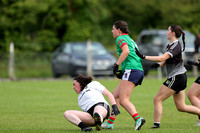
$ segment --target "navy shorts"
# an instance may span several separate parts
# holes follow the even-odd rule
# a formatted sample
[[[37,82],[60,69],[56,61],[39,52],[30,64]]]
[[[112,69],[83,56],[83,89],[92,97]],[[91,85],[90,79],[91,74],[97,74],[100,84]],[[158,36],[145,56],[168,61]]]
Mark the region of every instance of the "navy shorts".
[[[166,80],[163,84],[164,85],[169,88],[170,88],[176,92],[175,94],[177,94],[181,91],[185,89],[187,86],[187,77],[185,73],[183,74],[177,75],[170,78]]]
[[[122,80],[127,80],[134,83],[136,86],[139,85],[141,85],[144,77],[144,72],[140,70],[132,69],[126,69],[124,72],[123,77],[122,75]]]
[[[195,83],[200,84],[200,75],[195,81]]]

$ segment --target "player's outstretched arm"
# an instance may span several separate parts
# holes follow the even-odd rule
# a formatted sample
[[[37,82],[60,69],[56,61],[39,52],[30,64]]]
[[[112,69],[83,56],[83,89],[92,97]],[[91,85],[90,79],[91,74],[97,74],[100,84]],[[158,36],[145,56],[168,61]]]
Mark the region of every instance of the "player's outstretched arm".
[[[103,92],[103,95],[107,96],[112,106],[112,113],[110,113],[116,115],[120,114],[120,112],[117,105],[113,95],[112,94],[112,93],[105,88]]]

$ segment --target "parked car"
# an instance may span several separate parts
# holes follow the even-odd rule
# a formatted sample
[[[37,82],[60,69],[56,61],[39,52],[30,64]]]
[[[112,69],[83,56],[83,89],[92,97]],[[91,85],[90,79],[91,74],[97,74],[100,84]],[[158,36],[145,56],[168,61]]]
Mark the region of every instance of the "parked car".
[[[73,77],[79,74],[87,74],[87,42],[66,42],[68,43],[64,43],[61,45],[53,52],[52,57],[52,65],[53,77],[57,78],[64,74],[68,74]],[[91,46],[92,64],[92,71],[94,76],[107,76],[113,75],[113,66],[116,61],[116,59],[113,55],[109,53],[101,43],[97,42],[91,42]]]
[[[139,34],[137,42],[138,46],[142,53],[148,55],[152,56],[156,56],[165,52],[165,49],[167,45],[169,42],[166,35],[167,30],[144,30]],[[187,62],[190,58],[190,61],[193,57],[194,51],[194,43],[195,37],[192,33],[188,31],[184,31],[185,33],[185,41],[186,47],[185,45],[185,50],[182,55],[183,56],[184,64],[188,69],[192,67],[187,66]],[[153,62],[145,60],[142,61],[144,62],[142,62],[145,75],[147,75],[148,71],[152,68],[149,67],[153,64]],[[182,37],[180,37],[179,40],[181,43],[182,45]],[[162,68],[164,72],[166,68]]]

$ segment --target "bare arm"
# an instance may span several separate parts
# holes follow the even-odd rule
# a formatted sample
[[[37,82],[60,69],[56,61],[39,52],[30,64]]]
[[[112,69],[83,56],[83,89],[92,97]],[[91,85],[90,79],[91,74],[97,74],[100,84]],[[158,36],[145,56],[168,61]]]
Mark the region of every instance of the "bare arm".
[[[120,114],[120,112],[118,108],[115,100],[113,94],[112,96],[112,92],[111,94],[106,88],[103,90],[103,95],[107,96],[112,106],[112,110],[111,115],[116,115]]]
[[[148,60],[156,62],[164,62],[171,57],[170,54],[166,53],[162,54],[164,55],[158,56],[146,56],[145,59]],[[163,65],[163,63],[159,64],[162,65]]]
[[[116,104],[116,102],[113,95],[112,94],[112,93],[105,88],[103,91],[103,95],[107,96],[111,104],[111,105]]]
[[[122,48],[122,52],[116,63],[118,65],[120,65],[126,58],[129,54],[129,50],[128,45],[124,45]]]

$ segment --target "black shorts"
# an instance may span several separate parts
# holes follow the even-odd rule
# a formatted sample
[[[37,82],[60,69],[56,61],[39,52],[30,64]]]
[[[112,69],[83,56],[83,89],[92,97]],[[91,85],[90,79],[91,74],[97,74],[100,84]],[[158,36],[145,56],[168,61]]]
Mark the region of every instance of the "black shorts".
[[[101,103],[98,103],[92,106],[87,112],[93,117],[94,110],[95,106],[100,105],[107,109],[107,116],[102,120],[108,119],[110,115],[110,109],[109,105],[105,104],[107,103],[99,102]]]
[[[176,92],[175,94],[177,94],[181,91],[185,89],[187,86],[187,77],[185,73],[183,74],[177,75],[170,78],[166,80],[163,84],[164,85],[169,88],[170,88]]]
[[[195,83],[200,84],[200,75],[195,81]]]

